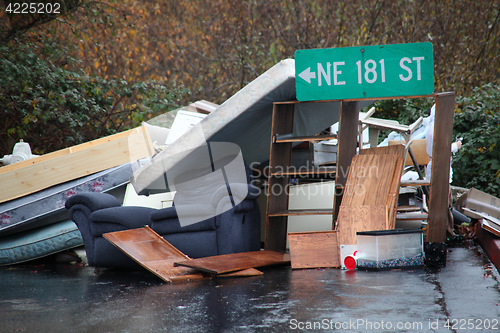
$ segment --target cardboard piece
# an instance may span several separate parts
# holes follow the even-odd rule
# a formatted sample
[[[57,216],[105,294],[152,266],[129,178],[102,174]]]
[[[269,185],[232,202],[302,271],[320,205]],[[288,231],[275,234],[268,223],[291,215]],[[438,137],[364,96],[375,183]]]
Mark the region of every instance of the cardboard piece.
[[[460,197],[455,205],[460,211],[464,210],[464,215],[469,213],[463,208],[466,208],[473,211],[482,212],[494,217],[500,220],[500,199],[481,191],[474,188],[471,188],[469,191]]]

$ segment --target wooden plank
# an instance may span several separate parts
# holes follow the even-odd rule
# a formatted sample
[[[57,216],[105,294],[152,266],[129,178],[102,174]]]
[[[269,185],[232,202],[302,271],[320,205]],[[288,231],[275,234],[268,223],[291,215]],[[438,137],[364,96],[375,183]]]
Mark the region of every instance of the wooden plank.
[[[291,216],[312,215],[332,215],[333,213],[333,209],[292,209],[294,210],[289,210],[279,211],[268,215],[271,216]]]
[[[374,128],[381,129],[389,129],[394,131],[406,133],[409,132],[409,126],[400,124],[400,123],[394,120],[383,119],[377,118],[367,118],[369,119],[364,119],[360,122],[364,125],[367,125]]]
[[[357,244],[356,232],[366,231],[383,230],[387,229],[388,212],[386,206],[341,206],[340,209],[338,219],[338,235],[337,237],[339,246],[344,245]]]
[[[142,266],[166,282],[173,282],[199,280],[204,278],[202,274],[186,267],[174,267],[174,262],[179,261],[190,260],[190,258],[184,254],[147,226],[143,228],[133,229],[103,234],[103,237]]]
[[[300,232],[288,233],[289,245],[292,269],[315,268],[327,268],[340,267],[340,259],[339,246],[337,242],[337,231],[319,231],[315,232]]]
[[[319,175],[336,175],[336,166],[319,166],[317,167],[312,167],[306,168],[308,167],[286,170],[288,169],[284,169],[277,172],[272,173],[271,176],[296,176]]]
[[[193,268],[213,274],[220,274],[238,271],[245,269],[252,268],[274,265],[290,264],[290,256],[284,253],[267,250],[255,251],[222,255],[175,262],[174,266],[183,266]]]
[[[412,180],[402,181],[400,185],[401,186],[405,187],[414,186],[430,186],[430,181],[424,179],[422,180]]]
[[[346,185],[349,168],[351,164],[352,159],[356,153],[357,143],[357,137],[359,114],[359,102],[346,102],[342,101],[340,107],[337,154],[337,170],[335,182],[336,186],[336,190],[334,196],[334,211],[333,224],[337,219],[339,208],[343,199],[343,190],[337,190],[337,188],[342,188]]]
[[[419,212],[423,209],[421,207],[415,206],[398,206],[397,208],[397,212]]]
[[[85,176],[114,167],[152,155],[154,151],[149,135],[145,127],[140,127],[134,129],[82,144],[51,153],[32,159],[10,165],[0,168],[0,184],[4,190],[0,192],[0,202],[11,200],[49,187],[58,184]]]
[[[434,127],[431,179],[429,207],[429,219],[427,237],[427,242],[445,242],[448,223],[449,205],[449,177],[451,153],[452,134],[455,98],[455,93],[437,94],[436,99],[436,105]]]
[[[325,135],[307,136],[301,136],[286,138],[281,138],[275,137],[275,143],[296,142],[309,141],[307,142],[314,141],[319,141],[335,139],[337,138],[337,134],[323,134]]]
[[[469,209],[464,207],[462,210],[463,214],[471,218],[476,219],[482,219],[482,216],[477,211]]]
[[[412,221],[427,220],[428,218],[428,214],[424,212],[406,212],[402,213],[398,213],[396,216],[396,219],[399,220]]]
[[[265,247],[268,250],[285,251],[286,247],[287,217],[283,216],[273,217],[269,215],[278,211],[288,210],[288,197],[287,193],[289,185],[289,176],[281,176],[279,177],[269,177],[266,208]],[[271,174],[288,169],[291,162],[291,158],[292,142],[273,144],[273,138],[280,133],[293,133],[294,105],[290,104],[281,105],[273,104],[272,128],[271,133],[270,160],[269,164]]]

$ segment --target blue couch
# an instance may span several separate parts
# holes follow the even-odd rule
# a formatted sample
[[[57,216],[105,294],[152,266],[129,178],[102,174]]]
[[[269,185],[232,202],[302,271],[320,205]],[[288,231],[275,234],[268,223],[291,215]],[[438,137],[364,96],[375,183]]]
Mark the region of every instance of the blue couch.
[[[195,258],[240,252],[260,250],[260,211],[256,200],[260,193],[260,189],[250,184],[229,184],[232,190],[239,189],[248,190],[245,199],[235,206],[232,199],[227,194],[227,188],[222,191],[215,190],[209,203],[192,203],[192,214],[199,214],[201,210],[213,210],[215,216],[197,223],[181,226],[175,205],[175,197],[173,207],[160,209],[132,206],[121,206],[120,202],[110,194],[102,193],[83,193],[74,195],[67,200],[65,206],[69,211],[70,217],[77,225],[82,235],[89,265],[107,267],[139,267],[135,262],[115,247],[101,235],[105,233],[143,227],[147,225],[173,245],[191,258]],[[226,193],[225,197],[219,193]]]

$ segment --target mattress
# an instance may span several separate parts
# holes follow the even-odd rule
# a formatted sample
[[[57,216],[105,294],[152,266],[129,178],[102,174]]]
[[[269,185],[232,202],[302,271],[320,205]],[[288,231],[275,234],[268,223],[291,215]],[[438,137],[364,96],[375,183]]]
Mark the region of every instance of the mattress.
[[[84,245],[80,232],[74,222],[68,220],[18,233],[14,235],[0,238],[0,266],[14,264],[36,259],[66,250]]]
[[[134,168],[139,168],[139,162],[132,162],[87,176],[60,184],[51,187],[20,198],[1,203],[0,206],[0,237],[10,234],[68,219],[68,214],[64,206],[67,199],[74,194],[85,192],[108,192],[125,185],[129,182]]]
[[[266,165],[269,159],[273,103],[292,100],[296,100],[295,87],[295,63],[293,59],[286,59],[275,65],[235,94],[203,119],[198,125],[194,127],[160,153],[153,157],[151,161],[143,166],[135,172],[131,181],[137,193],[145,195],[170,191],[173,184],[169,184],[166,174],[198,148],[211,142],[229,142],[238,145],[241,150],[245,163],[250,167]],[[294,122],[294,135],[299,136],[313,135],[327,128],[338,121],[340,102],[322,102],[318,103],[300,103],[295,105]],[[193,171],[186,169],[186,174]],[[362,102],[367,105],[372,102]]]

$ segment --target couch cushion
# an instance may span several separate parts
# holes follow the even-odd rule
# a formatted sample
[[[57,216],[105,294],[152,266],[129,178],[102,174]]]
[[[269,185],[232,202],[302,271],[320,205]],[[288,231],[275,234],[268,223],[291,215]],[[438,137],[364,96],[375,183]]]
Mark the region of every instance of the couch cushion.
[[[217,240],[217,231],[202,231],[195,233],[190,232],[188,233],[176,233],[163,236],[166,240],[182,252],[191,258],[205,257],[218,255]]]
[[[181,227],[177,210],[178,206],[157,210],[151,214],[151,228],[161,235],[186,232],[195,232],[212,230],[216,230],[215,217],[209,217],[215,215],[214,209],[211,205],[203,204],[182,204],[184,215],[180,217],[184,219],[182,223],[186,226]],[[194,223],[189,223],[193,221],[197,221]],[[185,225],[187,221],[189,224]]]
[[[188,233],[204,231],[209,231],[216,230],[215,217],[213,217],[203,221],[185,226],[182,228],[178,219],[152,220],[151,227],[154,231],[163,236],[168,234],[179,233]]]

